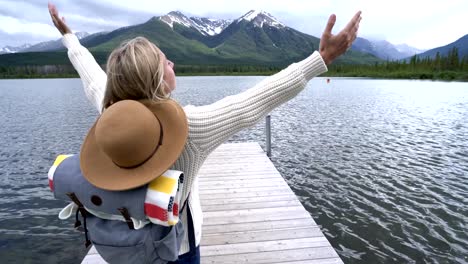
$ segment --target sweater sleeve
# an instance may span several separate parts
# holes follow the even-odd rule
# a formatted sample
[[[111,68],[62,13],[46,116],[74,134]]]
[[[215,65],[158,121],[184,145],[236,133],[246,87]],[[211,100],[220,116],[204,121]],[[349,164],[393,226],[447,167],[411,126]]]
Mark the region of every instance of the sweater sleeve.
[[[88,99],[100,113],[102,109],[102,102],[106,85],[107,77],[105,73],[96,61],[91,53],[84,47],[80,43],[75,34],[65,34],[62,39],[63,44],[68,50],[68,56],[72,64],[78,73],[82,81],[85,94]]]
[[[189,135],[191,139],[198,147],[202,151],[208,154],[234,134],[243,129],[254,125],[275,108],[293,98],[304,89],[308,81],[314,77],[320,75],[328,70],[323,60],[318,52],[314,52],[312,55],[302,61],[295,63],[278,73],[265,79],[253,87],[239,94],[226,97],[210,105],[196,107],[192,106],[184,107],[189,120]]]

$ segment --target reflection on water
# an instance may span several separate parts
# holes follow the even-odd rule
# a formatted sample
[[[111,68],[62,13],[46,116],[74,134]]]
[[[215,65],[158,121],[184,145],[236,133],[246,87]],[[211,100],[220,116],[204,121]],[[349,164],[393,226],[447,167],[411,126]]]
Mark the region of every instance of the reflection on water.
[[[468,91],[467,83],[349,79],[334,78],[329,85],[322,78],[317,78],[295,99],[272,113],[273,162],[325,233],[332,244],[346,263],[404,263],[413,262],[464,263],[468,254],[467,216],[468,212]],[[86,102],[79,79],[67,80],[16,80],[0,81],[0,175],[0,258],[2,262],[47,263],[79,263],[86,252],[82,235],[71,230],[72,223],[58,220],[57,213],[66,203],[55,200],[47,185],[47,169],[57,154],[78,153],[82,139],[97,116],[96,111]],[[241,91],[263,79],[263,77],[178,77],[178,88],[173,96],[183,104],[203,105]],[[264,145],[264,123],[234,136],[231,141],[257,141]]]

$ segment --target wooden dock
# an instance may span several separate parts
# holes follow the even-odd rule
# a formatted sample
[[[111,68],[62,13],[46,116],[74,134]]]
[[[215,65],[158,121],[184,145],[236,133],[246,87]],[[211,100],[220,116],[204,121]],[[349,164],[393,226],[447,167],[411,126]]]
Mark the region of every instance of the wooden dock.
[[[199,173],[199,185],[201,202],[204,216],[201,245],[201,263],[285,263],[292,264],[319,263],[323,264],[336,263],[343,263],[312,218],[302,205],[271,162],[257,143],[229,143],[221,146],[210,155]],[[105,263],[93,247],[81,263]]]

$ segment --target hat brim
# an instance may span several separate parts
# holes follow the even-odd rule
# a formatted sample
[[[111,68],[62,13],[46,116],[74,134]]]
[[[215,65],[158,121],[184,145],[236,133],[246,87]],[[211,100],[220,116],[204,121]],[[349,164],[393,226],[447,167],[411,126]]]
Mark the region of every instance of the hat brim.
[[[121,191],[135,188],[146,184],[158,177],[172,166],[178,158],[183,150],[188,136],[188,125],[186,116],[181,106],[171,99],[158,102],[146,100],[139,101],[147,107],[156,117],[159,121],[162,129],[162,139],[160,144],[155,153],[149,159],[139,166],[132,168],[122,168],[115,164],[99,147],[96,141],[95,133],[96,125],[99,119],[95,123],[88,133],[82,145],[80,156],[80,166],[83,176],[93,185],[104,190],[115,191]]]

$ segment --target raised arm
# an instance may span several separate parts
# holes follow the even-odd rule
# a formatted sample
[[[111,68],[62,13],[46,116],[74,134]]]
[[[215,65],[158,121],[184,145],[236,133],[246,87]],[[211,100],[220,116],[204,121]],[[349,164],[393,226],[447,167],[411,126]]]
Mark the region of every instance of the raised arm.
[[[265,79],[255,86],[242,93],[227,97],[210,105],[197,107],[189,106],[185,108],[189,121],[191,140],[198,146],[200,150],[208,154],[234,134],[243,129],[254,125],[275,108],[293,98],[304,88],[309,80],[327,71],[327,65],[346,51],[355,39],[359,25],[361,12],[358,12],[341,32],[334,36],[331,31],[336,20],[335,15],[331,15],[321,39],[319,52],[315,52],[310,56],[302,61],[291,65],[282,71]]]
[[[49,3],[48,7],[51,18],[55,26],[63,36],[62,42],[68,50],[68,55],[71,62],[78,73],[82,81],[85,94],[88,99],[100,113],[102,109],[102,102],[106,85],[107,77],[105,73],[88,50],[82,46],[77,38],[66,24],[64,17],[60,17],[56,7],[53,4]]]

